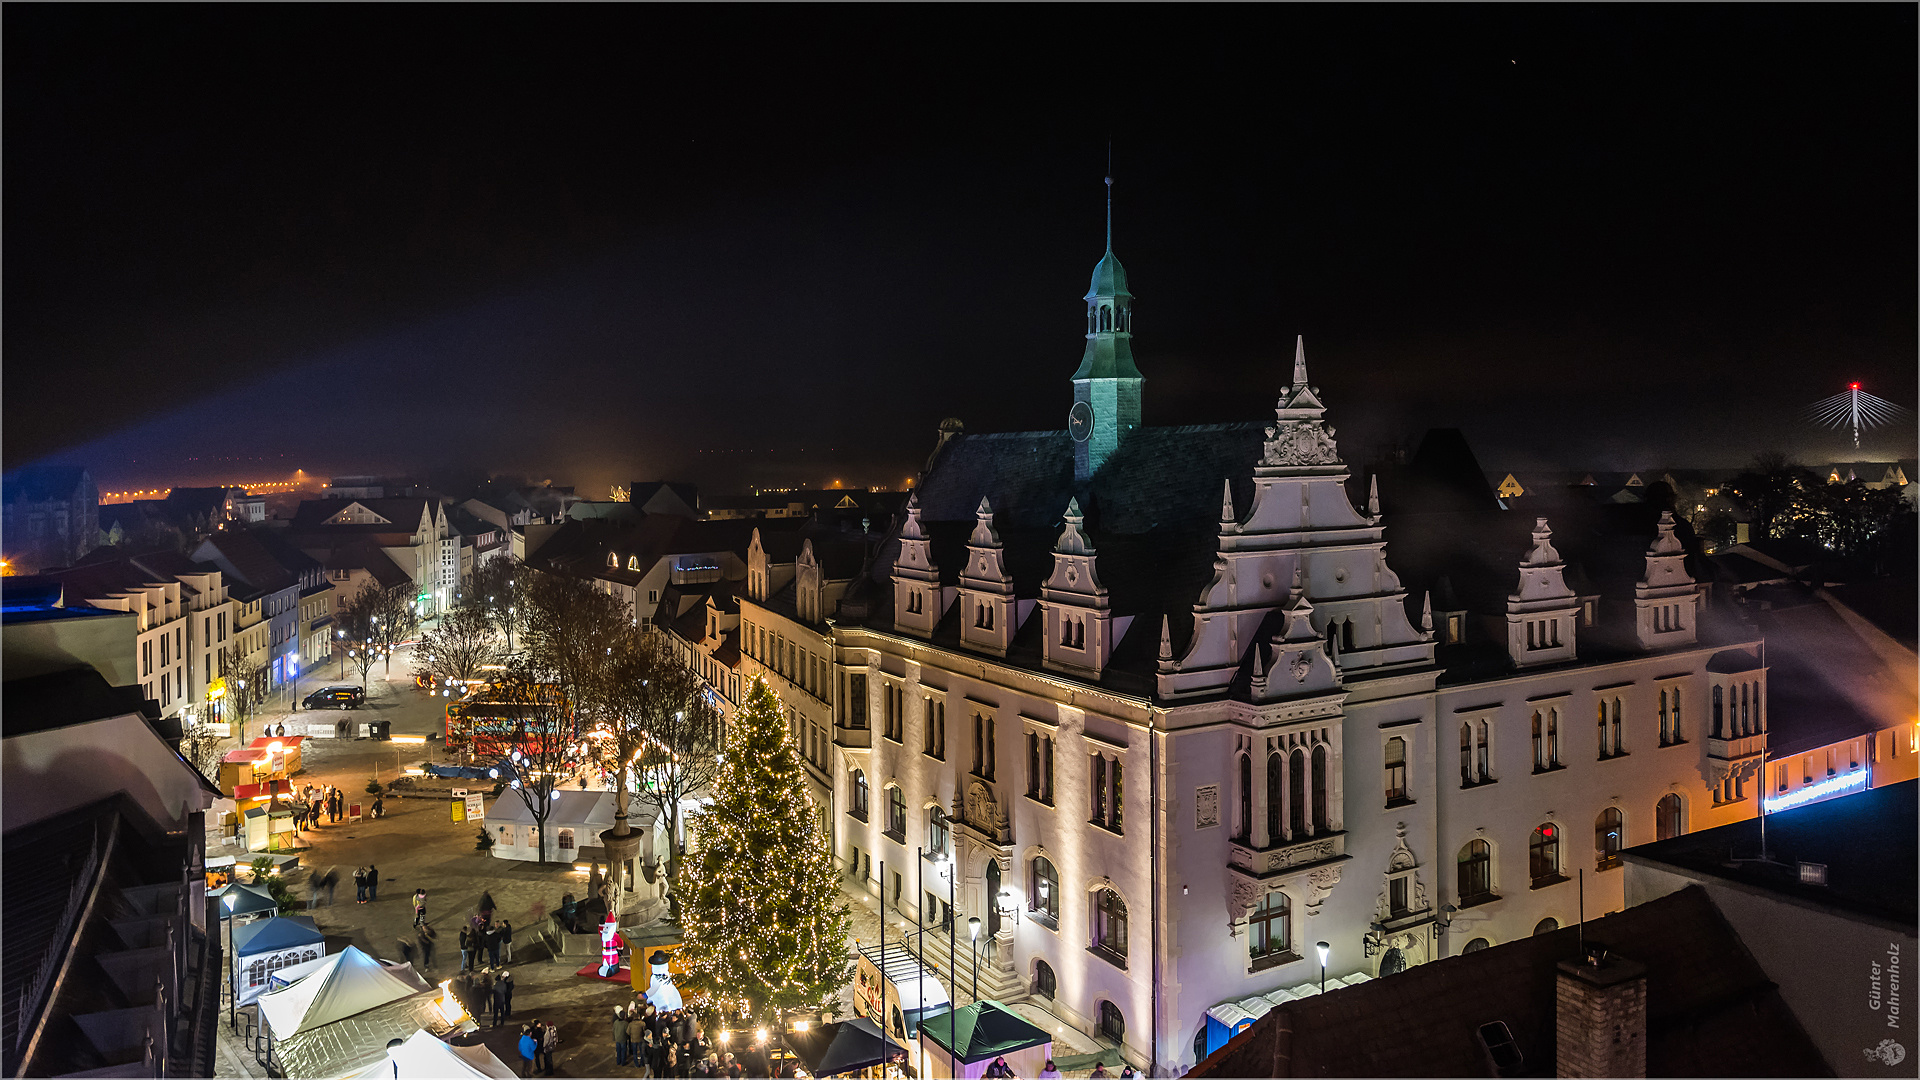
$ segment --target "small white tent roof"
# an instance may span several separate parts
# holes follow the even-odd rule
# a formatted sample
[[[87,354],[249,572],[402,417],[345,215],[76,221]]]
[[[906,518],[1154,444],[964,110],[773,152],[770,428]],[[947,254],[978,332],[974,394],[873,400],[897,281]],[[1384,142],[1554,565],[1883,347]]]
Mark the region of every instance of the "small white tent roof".
[[[311,973],[282,990],[262,995],[258,1000],[260,1010],[270,1024],[275,1038],[286,1039],[301,1031],[352,1016],[401,998],[432,989],[428,983],[408,968],[403,976],[353,946],[348,947],[319,963]]]
[[[515,1077],[516,1073],[484,1045],[452,1046],[421,1028],[401,1046],[394,1049],[388,1056],[347,1077],[346,1080],[389,1080],[396,1075],[403,1080],[450,1080],[470,1078],[493,1078],[503,1080]]]
[[[553,808],[547,819],[550,826],[563,826],[595,825],[611,829],[615,819],[614,809],[615,795],[612,791],[556,789]],[[535,820],[520,794],[510,789],[504,791],[487,808],[485,819],[490,823],[535,825]],[[637,828],[645,805],[637,797],[628,793],[629,821]]]

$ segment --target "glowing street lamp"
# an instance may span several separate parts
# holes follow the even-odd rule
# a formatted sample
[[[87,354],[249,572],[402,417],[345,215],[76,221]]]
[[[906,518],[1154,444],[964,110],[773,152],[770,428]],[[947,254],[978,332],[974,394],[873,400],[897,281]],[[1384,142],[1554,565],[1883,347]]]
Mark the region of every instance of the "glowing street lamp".
[[[977,915],[968,919],[969,934],[972,948],[972,997],[974,1001],[978,1002],[978,939],[980,934],[982,921]]]
[[[229,978],[228,994],[230,1005],[230,1030],[237,1031],[237,976],[234,954],[232,914],[238,898],[231,885],[222,897],[222,902],[227,909]]]
[[[1330,944],[1325,941],[1318,941],[1315,946],[1320,966],[1320,992],[1324,994],[1326,969],[1330,954]]]

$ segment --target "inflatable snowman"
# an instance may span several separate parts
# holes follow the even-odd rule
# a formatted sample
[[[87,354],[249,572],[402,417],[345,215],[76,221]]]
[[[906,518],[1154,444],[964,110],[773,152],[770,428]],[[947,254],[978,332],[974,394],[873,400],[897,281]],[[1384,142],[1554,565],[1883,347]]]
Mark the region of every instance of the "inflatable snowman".
[[[599,970],[600,977],[612,978],[620,969],[620,954],[625,945],[624,939],[618,932],[616,916],[609,911],[600,928],[602,943],[603,962]]]
[[[683,1009],[683,1001],[669,971],[669,956],[664,950],[656,950],[649,959],[652,974],[650,983],[644,994],[645,999],[662,1013]]]

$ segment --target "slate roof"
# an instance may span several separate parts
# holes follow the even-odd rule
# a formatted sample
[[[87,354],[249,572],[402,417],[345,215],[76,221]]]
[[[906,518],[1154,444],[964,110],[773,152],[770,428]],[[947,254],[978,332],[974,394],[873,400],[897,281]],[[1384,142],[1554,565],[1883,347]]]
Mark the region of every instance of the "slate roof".
[[[1187,1076],[1486,1076],[1491,1072],[1476,1033],[1482,1023],[1505,1022],[1525,1059],[1519,1075],[1554,1076],[1557,963],[1576,957],[1578,929],[1568,927],[1279,1005],[1194,1068]],[[1696,886],[1587,923],[1586,940],[1647,967],[1647,1076],[1807,1076],[1828,1074],[1827,1066],[1773,985],[1703,890]]]
[[[1752,613],[1766,640],[1769,753],[1780,758],[1903,723],[1914,715],[1916,698],[1911,669],[1903,676],[1889,670],[1872,647],[1859,637],[1833,608],[1804,589],[1772,590],[1773,595],[1799,601],[1787,607],[1776,603],[1771,610]]]
[[[297,509],[290,528],[296,531],[333,530],[361,532],[401,532],[411,536],[417,529],[424,513],[431,518],[433,500],[422,497],[393,497],[389,498],[302,500]],[[328,524],[328,520],[355,502],[392,523],[387,525],[375,524],[354,525]]]
[[[1907,781],[1769,814],[1766,821],[1769,864],[1756,861],[1760,851],[1759,821],[1751,818],[1624,850],[1628,861],[1667,866],[1764,890],[1776,894],[1901,924],[1912,934],[1920,917],[1920,854],[1913,841],[1920,822],[1920,781]],[[1827,885],[1802,884],[1797,876],[1800,861],[1827,865]],[[1733,864],[1730,854],[1744,860]]]

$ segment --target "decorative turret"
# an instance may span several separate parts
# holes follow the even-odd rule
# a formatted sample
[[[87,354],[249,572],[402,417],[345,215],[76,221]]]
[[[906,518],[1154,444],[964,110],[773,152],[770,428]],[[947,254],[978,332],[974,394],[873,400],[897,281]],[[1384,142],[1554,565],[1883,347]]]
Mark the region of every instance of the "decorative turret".
[[[977,522],[969,540],[967,560],[960,579],[961,640],[967,647],[1004,656],[1018,622],[1017,608],[1011,576],[1005,567],[1003,543],[993,522],[994,512],[988,499],[983,495],[976,511]]]
[[[1693,644],[1695,640],[1698,595],[1695,583],[1685,566],[1685,549],[1675,534],[1676,523],[1671,511],[1662,511],[1654,540],[1646,553],[1643,577],[1635,586],[1636,638],[1643,649]]]
[[[1551,532],[1546,517],[1538,517],[1532,535],[1533,546],[1519,563],[1519,587],[1508,599],[1509,652],[1516,666],[1525,667],[1573,659],[1575,652],[1575,635],[1580,609],[1579,600],[1564,581],[1564,564],[1551,542]]]
[[[1140,425],[1142,376],[1134,362],[1131,347],[1131,298],[1124,269],[1112,250],[1112,179],[1108,177],[1107,250],[1094,269],[1086,300],[1086,343],[1081,364],[1073,375],[1074,403],[1069,414],[1068,432],[1075,443],[1075,481],[1084,485],[1118,448],[1126,434]]]
[[[1044,666],[1096,674],[1103,669],[1115,639],[1113,622],[1107,590],[1097,579],[1095,547],[1081,529],[1084,519],[1076,499],[1071,499],[1064,517],[1063,529],[1054,548],[1054,569],[1041,589],[1041,602],[1045,610]]]
[[[930,543],[921,520],[921,511],[916,494],[910,497],[905,509],[906,517],[900,532],[900,550],[893,566],[895,628],[899,632],[924,638],[930,636],[942,613],[944,606],[938,571],[931,558]]]

